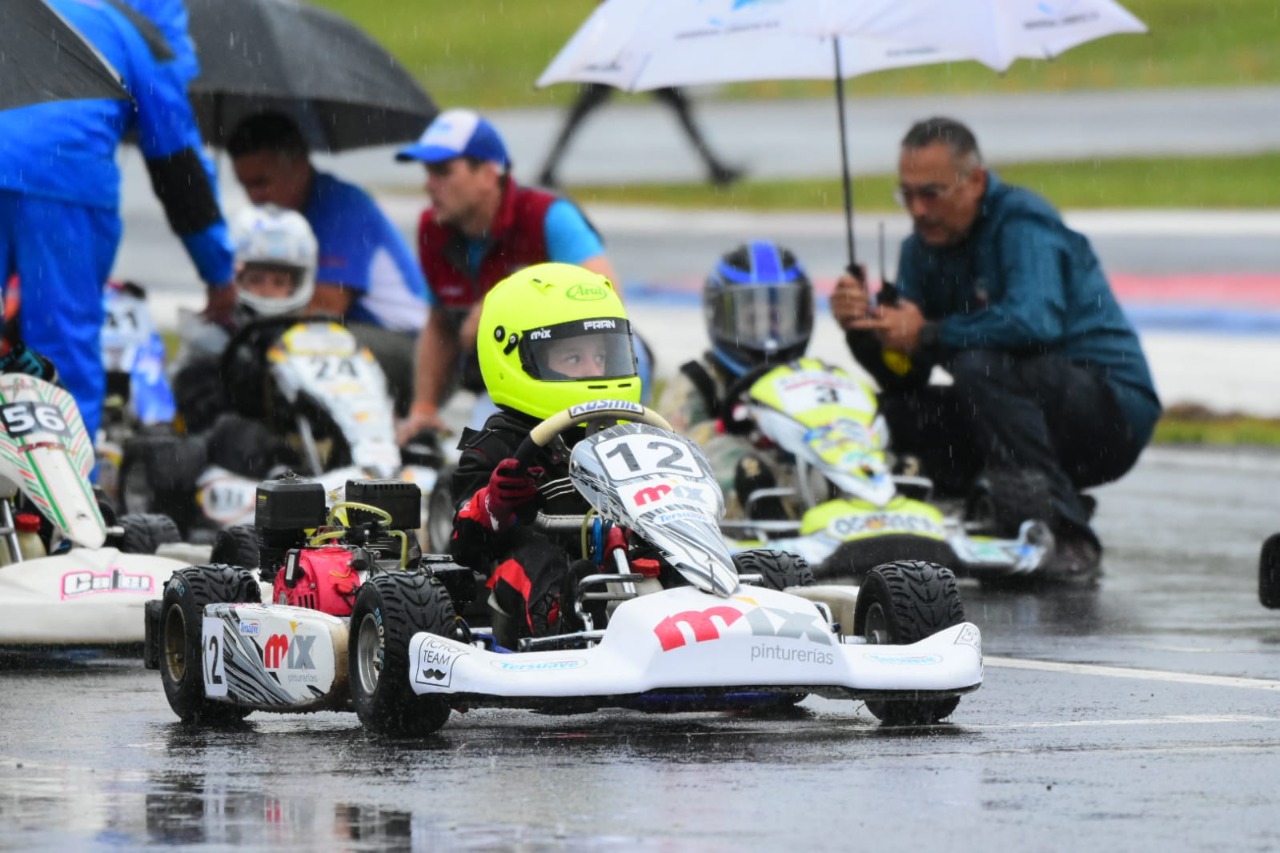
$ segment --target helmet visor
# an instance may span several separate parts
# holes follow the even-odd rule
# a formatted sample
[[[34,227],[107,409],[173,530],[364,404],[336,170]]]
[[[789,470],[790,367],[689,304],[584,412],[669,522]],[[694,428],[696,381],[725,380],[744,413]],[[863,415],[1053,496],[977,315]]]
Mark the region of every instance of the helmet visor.
[[[584,379],[617,379],[636,375],[636,367],[629,322],[620,318],[595,318],[552,325],[526,331],[519,342],[521,362],[527,374],[540,381],[574,381]]]
[[[811,288],[807,283],[785,285],[724,287],[707,293],[705,307],[709,329],[714,338],[742,348],[765,353],[777,352],[808,341],[813,326],[813,304]]]

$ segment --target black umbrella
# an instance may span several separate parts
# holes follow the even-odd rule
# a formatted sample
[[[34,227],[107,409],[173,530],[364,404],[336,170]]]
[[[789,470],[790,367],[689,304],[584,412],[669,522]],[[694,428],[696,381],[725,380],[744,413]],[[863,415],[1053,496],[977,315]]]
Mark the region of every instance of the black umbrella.
[[[3,0],[0,4],[0,110],[53,101],[98,98],[129,98],[118,73],[80,34],[42,0]]]
[[[314,150],[334,152],[366,146],[404,142],[418,137],[439,109],[397,60],[349,20],[321,8],[289,0],[186,0],[190,29],[202,72],[190,85],[191,99],[206,143],[221,147],[242,118],[267,110],[284,112],[294,118]]]

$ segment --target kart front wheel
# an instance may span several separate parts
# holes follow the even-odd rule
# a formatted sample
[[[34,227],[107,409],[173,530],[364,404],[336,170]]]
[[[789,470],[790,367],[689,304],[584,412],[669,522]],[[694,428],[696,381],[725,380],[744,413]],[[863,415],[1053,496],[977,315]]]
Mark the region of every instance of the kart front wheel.
[[[156,513],[130,513],[121,517],[118,522],[123,529],[118,549],[123,553],[138,554],[154,554],[161,545],[180,542],[182,538],[177,524],[167,515]]]
[[[1280,533],[1272,535],[1265,541],[1261,551],[1259,570],[1259,598],[1262,605],[1270,609],[1280,609]]]
[[[854,632],[872,644],[910,645],[941,630],[962,623],[965,617],[955,577],[951,570],[935,563],[920,561],[898,561],[879,566],[871,570],[859,588],[855,607]],[[959,704],[959,696],[935,699],[904,699],[866,700],[867,709],[887,725],[926,725],[938,722],[951,714]]]
[[[451,710],[445,695],[418,696],[410,686],[409,643],[414,634],[424,632],[457,638],[461,624],[445,586],[437,579],[411,572],[385,572],[375,574],[359,588],[352,614],[348,656],[352,700],[361,723],[372,732],[392,737],[421,737],[439,730],[448,719]]]
[[[252,572],[225,565],[210,564],[176,570],[165,585],[160,614],[160,673],[166,697],[173,711],[185,723],[214,726],[237,722],[247,716],[250,710],[208,699],[205,693],[203,666],[203,622],[205,605],[215,603],[259,603],[261,598],[260,587]]]
[[[811,567],[805,559],[792,553],[778,550],[754,549],[733,554],[733,561],[740,575],[757,574],[762,578],[761,584],[764,588],[781,591],[789,587],[812,586],[815,582]]]

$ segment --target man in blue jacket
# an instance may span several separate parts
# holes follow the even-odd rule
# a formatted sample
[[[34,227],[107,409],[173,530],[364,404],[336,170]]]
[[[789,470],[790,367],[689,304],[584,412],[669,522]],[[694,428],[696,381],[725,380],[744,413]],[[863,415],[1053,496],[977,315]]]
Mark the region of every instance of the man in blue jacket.
[[[209,288],[207,314],[215,319],[229,315],[235,301],[232,279],[232,251],[216,195],[199,156],[200,138],[187,100],[185,80],[172,61],[172,52],[152,28],[134,25],[135,12],[122,4],[68,0],[49,0],[50,5],[76,27],[120,72],[133,99],[65,101],[0,112],[0,281],[16,275],[21,283],[20,335],[28,346],[50,358],[77,402],[91,436],[99,424],[105,385],[100,343],[104,314],[102,291],[113,265],[122,230],[119,208],[120,176],[114,157],[121,139],[133,130],[148,167],[154,191],[164,207],[167,218]]]
[[[1000,535],[1013,535],[1021,518],[1038,517],[1050,524],[1059,546],[1045,573],[1058,578],[1092,580],[1098,572],[1101,549],[1079,490],[1117,479],[1134,466],[1162,411],[1138,337],[1121,311],[1088,239],[1066,227],[1058,213],[1038,195],[1004,183],[984,166],[972,131],[955,120],[937,117],[914,124],[901,143],[899,198],[913,219],[914,233],[902,243],[896,289],[872,308],[860,275],[840,278],[831,305],[856,358],[882,384],[882,403],[896,450],[917,454],[941,488],[963,494],[981,477],[990,494]],[[950,386],[927,384],[933,365],[945,367],[955,382]]]

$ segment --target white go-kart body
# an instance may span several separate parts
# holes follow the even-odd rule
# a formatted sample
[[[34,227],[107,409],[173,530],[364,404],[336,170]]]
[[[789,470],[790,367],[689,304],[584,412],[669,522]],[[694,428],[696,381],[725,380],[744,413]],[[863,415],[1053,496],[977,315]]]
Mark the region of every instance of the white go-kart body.
[[[160,556],[124,553],[107,545],[108,531],[89,480],[95,453],[75,403],[66,391],[30,375],[0,374],[0,648],[98,646],[140,644],[143,640],[143,603],[158,594],[167,578],[185,562]],[[18,513],[39,515],[48,533],[50,555],[25,560],[14,520]]]

